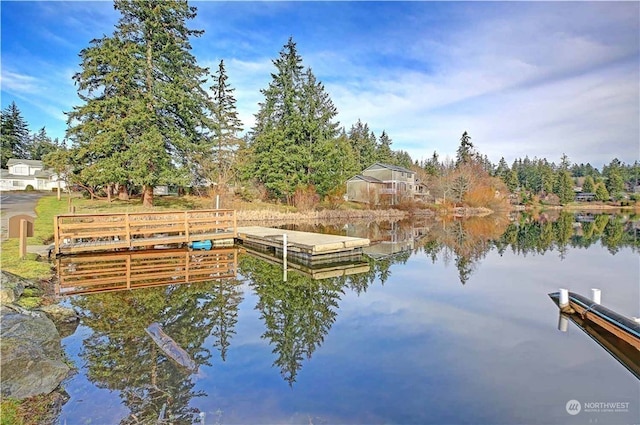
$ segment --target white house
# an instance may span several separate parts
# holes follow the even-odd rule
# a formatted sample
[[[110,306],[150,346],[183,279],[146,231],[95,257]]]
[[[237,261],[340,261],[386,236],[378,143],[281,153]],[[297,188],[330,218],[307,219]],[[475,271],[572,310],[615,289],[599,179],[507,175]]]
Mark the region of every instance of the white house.
[[[58,178],[55,172],[45,168],[42,161],[38,160],[28,160],[12,158],[7,161],[8,169],[0,169],[0,191],[6,191],[25,190],[30,184],[34,190],[50,191],[57,188],[58,186],[62,189],[66,188],[66,183]]]

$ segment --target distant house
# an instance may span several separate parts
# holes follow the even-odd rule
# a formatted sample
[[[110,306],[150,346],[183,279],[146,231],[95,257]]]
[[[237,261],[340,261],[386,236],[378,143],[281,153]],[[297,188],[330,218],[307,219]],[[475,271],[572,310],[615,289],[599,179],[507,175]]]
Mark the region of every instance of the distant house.
[[[49,169],[45,168],[43,162],[39,160],[28,160],[12,158],[7,161],[7,169],[0,169],[0,191],[24,190],[30,185],[35,190],[41,190],[50,191],[57,188],[59,183],[61,189],[66,188],[66,183],[58,178],[55,172]]]
[[[575,200],[579,202],[589,202],[594,201],[596,197],[595,193],[582,192],[577,194],[576,195]]]
[[[381,163],[375,163],[347,181],[347,200],[375,205],[385,201],[394,206],[404,199],[410,198],[413,199],[428,196],[428,192],[425,186],[420,183],[417,179],[414,171],[398,166]]]

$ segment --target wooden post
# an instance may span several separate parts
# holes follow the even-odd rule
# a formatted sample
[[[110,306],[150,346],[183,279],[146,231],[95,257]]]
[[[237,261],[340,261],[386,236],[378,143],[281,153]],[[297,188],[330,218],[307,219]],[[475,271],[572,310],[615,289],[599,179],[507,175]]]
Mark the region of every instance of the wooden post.
[[[61,193],[60,180],[58,180],[57,183],[57,200],[60,201],[61,199]]]
[[[218,193],[216,196],[216,209],[217,211],[220,207],[220,197]]]
[[[55,254],[57,255],[59,251],[60,242],[59,237],[59,231],[58,222],[59,218],[57,216],[55,217],[54,218],[54,238]]]
[[[72,211],[72,199],[70,196],[68,199],[68,212],[71,213]]]
[[[601,304],[601,290],[596,288],[593,288],[591,289],[592,293],[592,301],[595,303],[599,305]]]
[[[26,257],[27,239],[27,222],[25,219],[21,219],[23,220],[20,220],[20,230],[19,247],[20,259],[24,259]]]

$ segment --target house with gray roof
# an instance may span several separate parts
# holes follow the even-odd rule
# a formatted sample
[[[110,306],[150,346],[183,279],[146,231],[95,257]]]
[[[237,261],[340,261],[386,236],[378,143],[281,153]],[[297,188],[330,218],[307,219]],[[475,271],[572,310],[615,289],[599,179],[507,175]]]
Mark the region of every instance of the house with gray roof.
[[[42,161],[38,160],[29,160],[12,158],[7,161],[7,169],[0,169],[0,191],[17,191],[24,190],[30,185],[35,190],[50,191],[59,187],[62,189],[66,188],[66,183],[58,177],[56,173],[45,167]]]
[[[347,200],[375,205],[382,203],[390,205],[396,205],[403,200],[408,199],[422,199],[428,195],[428,191],[418,180],[415,172],[406,168],[394,165],[381,163],[375,163],[347,181]]]

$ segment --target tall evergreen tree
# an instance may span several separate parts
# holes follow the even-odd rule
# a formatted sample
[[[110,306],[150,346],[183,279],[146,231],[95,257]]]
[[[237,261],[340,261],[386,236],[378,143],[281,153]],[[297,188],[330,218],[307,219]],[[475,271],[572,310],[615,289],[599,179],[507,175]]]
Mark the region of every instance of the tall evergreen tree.
[[[595,185],[594,181],[592,177],[593,176],[588,175],[587,177],[586,175],[582,188],[582,192],[589,193],[594,193]]]
[[[308,177],[308,184],[318,186],[322,183],[319,179],[319,173],[325,174],[329,179],[333,173],[329,172],[332,167],[326,167],[325,159],[328,152],[337,146],[335,140],[339,133],[338,127],[339,123],[332,121],[337,114],[337,110],[325,89],[323,84],[317,80],[311,69],[307,68],[303,75],[301,95],[298,100],[299,109],[302,119],[301,140],[304,147],[304,154],[308,159],[304,169]],[[321,195],[325,195],[327,191],[322,191]]]
[[[603,183],[599,183],[596,187],[595,192],[595,199],[598,201],[602,201],[604,202],[609,200],[610,196],[610,195],[606,187]]]
[[[290,38],[281,51],[279,57],[273,61],[276,70],[268,87],[260,92],[265,96],[256,115],[256,123],[252,131],[251,148],[254,156],[250,168],[256,180],[264,185],[273,197],[286,199],[290,203],[297,188],[313,185],[325,185],[317,179],[330,172],[324,165],[324,155],[338,134],[338,123],[333,121],[338,112],[321,83],[317,81],[311,69],[304,70],[301,57],[297,51],[296,43]]]
[[[608,165],[603,168],[603,174],[606,180],[606,188],[611,197],[618,198],[624,189],[624,179],[622,175],[623,164],[615,157]]]
[[[62,148],[62,145],[57,138],[53,140],[47,135],[45,127],[42,127],[39,131],[31,136],[31,141],[29,147],[29,158],[35,160],[41,160],[48,154]]]
[[[471,138],[465,130],[461,137],[460,142],[460,146],[458,147],[456,159],[456,166],[466,163],[470,162],[472,160],[474,152],[474,147],[471,141]]]
[[[29,144],[29,134],[28,125],[14,101],[0,112],[1,139],[0,156],[1,168],[6,168],[8,160],[12,158],[29,159],[29,154],[28,150]]]
[[[376,138],[373,132],[369,128],[368,124],[363,122],[359,119],[356,123],[352,125],[348,133],[349,140],[354,151],[360,170],[363,170],[376,162]]]
[[[502,156],[495,171],[495,176],[499,177],[500,178],[504,181],[506,182],[510,170],[508,165],[505,160]]]
[[[435,176],[437,176],[440,172],[441,166],[439,161],[439,157],[436,151],[434,151],[432,157],[424,163],[424,168],[428,175]]]
[[[393,164],[409,169],[411,168],[413,164],[413,160],[408,152],[403,150],[398,150],[400,151],[394,151],[394,159],[392,162]]]
[[[234,158],[240,144],[240,140],[237,135],[242,129],[242,123],[238,116],[236,105],[236,100],[233,94],[235,90],[228,81],[228,76],[222,59],[217,70],[213,77],[213,85],[211,89],[213,93],[213,115],[215,128],[213,137],[213,141],[215,152],[215,173],[208,173],[216,175],[219,188],[226,184],[230,177],[230,173],[235,164]],[[206,164],[211,164],[208,160],[211,157],[207,151],[196,153],[200,155],[200,165],[206,167]]]
[[[560,198],[560,202],[563,204],[569,203],[575,199],[575,193],[573,189],[573,178],[572,180],[569,170],[563,169],[559,171],[556,182],[554,193]]]
[[[510,192],[515,192],[517,189],[519,185],[518,176],[516,171],[512,169],[512,170],[509,171],[505,181],[505,183]]]
[[[393,156],[393,152],[391,148],[392,141],[384,129],[378,141],[376,153],[377,162],[386,163],[392,163],[394,159]]]
[[[567,171],[569,170],[571,166],[571,162],[568,157],[564,152],[561,157],[561,161],[558,169]]]
[[[201,85],[205,81],[207,70],[198,66],[192,53],[189,38],[203,33],[187,28],[186,21],[196,17],[196,8],[189,6],[186,0],[160,1],[116,0],[114,6],[121,15],[113,35],[92,41],[90,46],[80,53],[82,70],[74,76],[83,105],[75,107],[69,114],[69,137],[76,143],[78,160],[86,170],[81,178],[103,184],[116,183],[130,183],[143,188],[143,204],[150,207],[153,203],[153,187],[160,184],[187,183],[190,177],[185,163],[194,151],[200,150],[206,141],[205,133],[214,127],[208,115],[212,107],[211,100]]]

